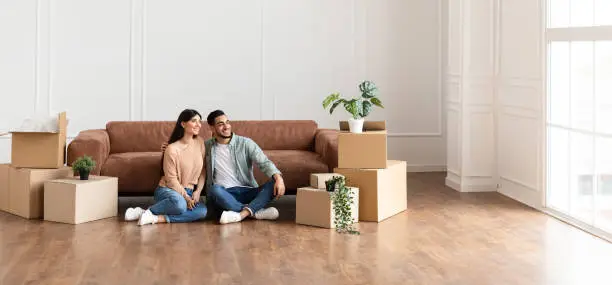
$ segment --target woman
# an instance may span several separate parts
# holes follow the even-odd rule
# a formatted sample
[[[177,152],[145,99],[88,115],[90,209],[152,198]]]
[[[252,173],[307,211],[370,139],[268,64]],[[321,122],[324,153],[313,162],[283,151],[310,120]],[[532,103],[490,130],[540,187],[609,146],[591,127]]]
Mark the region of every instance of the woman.
[[[204,187],[205,177],[205,169],[204,165],[205,151],[204,140],[198,136],[201,126],[201,116],[196,110],[186,109],[180,114],[166,148],[164,152],[162,163],[163,175],[154,193],[155,204],[146,210],[139,208],[128,208],[125,214],[125,220],[129,221],[138,220],[139,225],[162,223],[176,223],[197,221],[205,218],[208,209],[200,201],[200,196]]]

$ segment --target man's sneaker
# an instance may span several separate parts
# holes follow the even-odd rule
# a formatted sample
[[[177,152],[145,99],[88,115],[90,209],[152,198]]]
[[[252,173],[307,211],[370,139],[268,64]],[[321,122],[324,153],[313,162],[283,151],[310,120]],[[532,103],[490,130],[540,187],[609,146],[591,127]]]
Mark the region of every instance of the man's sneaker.
[[[275,220],[279,217],[279,213],[277,209],[274,207],[269,207],[267,208],[258,210],[254,215],[256,219],[263,220]]]

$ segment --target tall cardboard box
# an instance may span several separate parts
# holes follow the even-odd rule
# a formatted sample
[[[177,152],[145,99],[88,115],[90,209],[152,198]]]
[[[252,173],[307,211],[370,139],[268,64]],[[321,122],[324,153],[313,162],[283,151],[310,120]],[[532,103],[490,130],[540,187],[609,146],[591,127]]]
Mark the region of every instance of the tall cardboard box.
[[[338,135],[338,168],[375,168],[382,169],[387,167],[387,134],[385,121],[368,121],[364,122],[362,133],[350,133],[347,121],[340,121],[340,131]]]
[[[58,132],[11,132],[12,136],[11,155],[11,164],[13,167],[34,168],[61,168],[65,163],[66,137],[66,130],[67,124],[66,113],[63,112],[58,115]]]
[[[45,181],[61,178],[73,176],[73,170],[69,167],[63,167],[56,169],[40,169],[16,168],[11,165],[9,168],[8,212],[28,219],[43,218],[44,193],[43,195]]]
[[[407,210],[407,183],[406,162],[402,161],[388,160],[386,169],[355,169],[335,168],[334,172],[344,175],[346,179],[346,185],[359,188],[359,198],[360,202],[359,207],[359,217],[360,221],[366,221],[379,222],[392,216]]]
[[[45,194],[44,220],[72,224],[78,224],[113,217],[117,216],[118,198],[118,177],[94,176],[90,176],[88,180],[81,180],[77,177],[52,180],[45,183]]]
[[[297,189],[296,202],[296,223],[300,224],[326,228],[335,228],[334,215],[335,217],[333,203],[331,199],[331,193],[323,189],[319,189],[311,187],[302,187]],[[353,193],[353,201],[354,203],[351,208],[351,213],[354,223],[358,223],[359,219],[359,189],[354,187],[349,187]]]
[[[9,203],[9,173],[10,165],[8,164],[0,164],[0,211],[8,211]]]

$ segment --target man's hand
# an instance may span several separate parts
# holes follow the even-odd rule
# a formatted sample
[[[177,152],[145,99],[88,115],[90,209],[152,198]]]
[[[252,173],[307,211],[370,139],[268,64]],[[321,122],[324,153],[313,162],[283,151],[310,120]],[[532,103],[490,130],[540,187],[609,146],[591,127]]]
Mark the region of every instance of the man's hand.
[[[275,174],[274,195],[276,198],[277,199],[284,195],[285,191],[285,185],[283,179],[279,174]]]
[[[165,142],[164,142],[161,147],[161,152],[165,152],[166,147],[167,149],[168,144]]]

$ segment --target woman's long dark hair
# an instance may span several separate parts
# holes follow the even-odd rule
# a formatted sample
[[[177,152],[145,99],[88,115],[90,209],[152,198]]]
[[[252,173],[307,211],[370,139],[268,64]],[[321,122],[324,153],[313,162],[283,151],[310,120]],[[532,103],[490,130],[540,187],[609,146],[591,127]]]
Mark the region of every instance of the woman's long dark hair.
[[[172,133],[168,141],[168,145],[177,141],[183,138],[185,132],[183,127],[182,127],[181,123],[190,121],[194,116],[198,116],[202,118],[201,114],[197,111],[192,109],[184,109],[180,114],[176,122],[176,124]],[[195,139],[198,135],[197,134],[193,136]]]
[[[177,120],[174,128],[172,132],[168,141],[168,146],[173,143],[183,138],[185,132],[183,127],[181,123],[190,121],[194,116],[198,116],[202,118],[201,114],[197,111],[192,109],[184,109],[180,114]],[[163,164],[164,157],[164,153],[162,153],[161,166],[161,170],[160,172],[162,176],[164,175]],[[197,138],[198,134],[194,134],[194,138]]]

